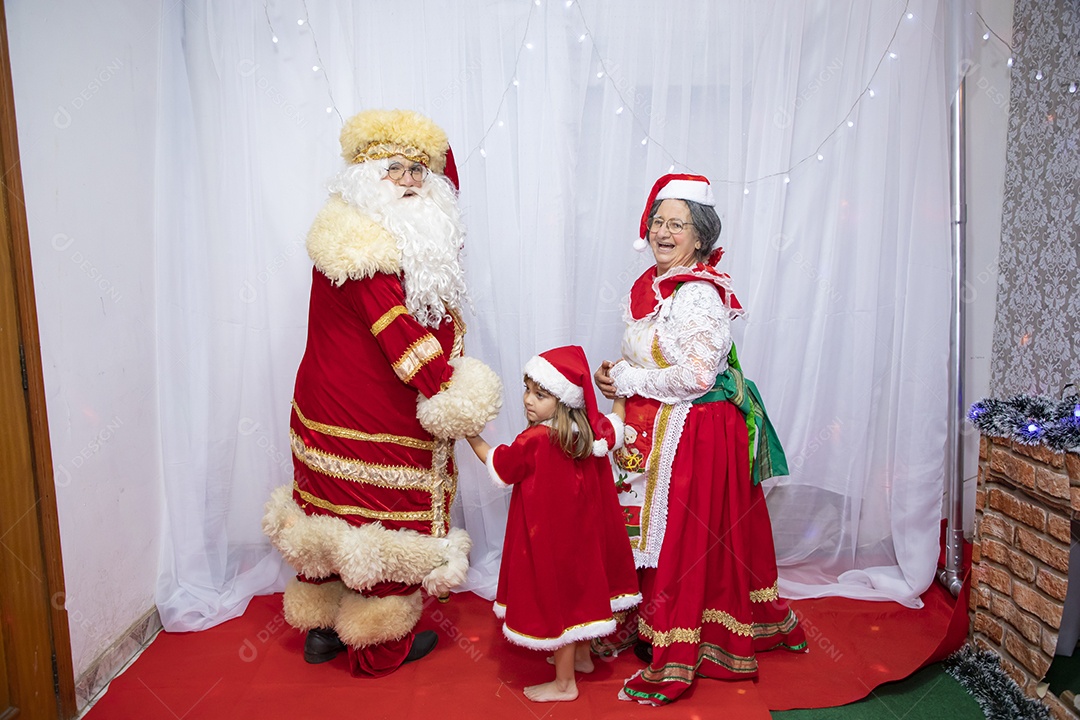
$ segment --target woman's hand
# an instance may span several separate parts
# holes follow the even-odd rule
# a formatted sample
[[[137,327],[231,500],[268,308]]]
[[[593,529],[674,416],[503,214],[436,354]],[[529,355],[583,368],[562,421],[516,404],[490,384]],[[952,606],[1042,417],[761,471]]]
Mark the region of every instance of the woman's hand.
[[[616,364],[609,361],[603,361],[598,369],[594,372],[594,380],[597,387],[606,399],[613,400],[616,398],[616,387],[610,375],[610,369]]]

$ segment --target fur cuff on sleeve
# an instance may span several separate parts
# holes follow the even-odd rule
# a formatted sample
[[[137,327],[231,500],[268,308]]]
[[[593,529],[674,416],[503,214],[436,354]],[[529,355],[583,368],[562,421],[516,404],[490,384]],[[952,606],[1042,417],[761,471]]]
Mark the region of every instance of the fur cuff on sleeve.
[[[307,516],[294,500],[291,486],[283,486],[274,491],[268,503],[262,523],[263,531],[290,565],[305,576],[316,579],[338,574],[345,585],[354,590],[363,590],[383,581],[421,584],[433,594],[443,595],[464,580],[468,569],[468,554],[472,542],[464,529],[454,528],[444,537],[432,537],[408,529],[388,530],[379,522],[354,526],[337,517],[322,515]]]
[[[433,435],[440,438],[460,438],[479,434],[486,424],[497,416],[502,400],[502,385],[497,375],[481,361],[468,357],[458,357],[449,361],[454,370],[450,385],[430,398],[419,397],[418,402],[417,416],[422,426]]]
[[[494,466],[494,459],[495,451],[502,446],[501,446],[492,447],[489,451],[486,463],[486,467],[491,481],[494,486],[505,489],[510,485],[502,480]]]

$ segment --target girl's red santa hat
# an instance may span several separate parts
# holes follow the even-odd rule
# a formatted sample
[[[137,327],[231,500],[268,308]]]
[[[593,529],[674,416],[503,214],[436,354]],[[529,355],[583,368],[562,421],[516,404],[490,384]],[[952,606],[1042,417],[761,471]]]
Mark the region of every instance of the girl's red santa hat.
[[[524,370],[525,374],[554,395],[567,406],[576,409],[584,409],[594,436],[593,455],[599,457],[622,445],[623,423],[615,414],[604,415],[599,412],[596,397],[592,385],[592,376],[586,355],[580,346],[572,345],[553,349],[532,357],[526,364]]]
[[[648,223],[650,210],[656,202],[668,199],[690,200],[702,205],[713,207],[716,203],[709,181],[705,176],[686,174],[666,174],[658,179],[654,184],[645,205],[640,224],[639,239],[634,242],[634,250],[643,251],[649,246],[645,238],[648,232]]]

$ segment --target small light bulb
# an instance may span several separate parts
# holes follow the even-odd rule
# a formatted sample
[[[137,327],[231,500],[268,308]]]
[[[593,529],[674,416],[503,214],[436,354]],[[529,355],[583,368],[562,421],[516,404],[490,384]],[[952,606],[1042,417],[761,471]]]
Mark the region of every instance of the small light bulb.
[[[586,38],[586,34],[579,35],[578,42],[583,42]]]
[[[615,111],[615,114],[622,114],[624,108],[625,107],[621,106]]]
[[[519,86],[519,82],[515,77],[512,82],[513,86],[515,86],[515,87]]]
[[[1077,90],[1077,84],[1074,82],[1070,84],[1069,88],[1069,92],[1074,94]]]
[[[914,14],[910,12],[906,16],[908,20],[912,20],[914,18]]]
[[[854,123],[853,121],[849,120],[847,121],[847,125],[849,128],[853,127]]]
[[[1029,432],[1033,433],[1037,431],[1038,430],[1038,426],[1036,424],[1032,423],[1030,424],[1029,424],[1027,428]]]
[[[332,112],[332,107],[329,106],[325,108],[326,113],[328,113],[328,114]]]
[[[319,66],[315,65],[312,66],[312,71],[314,72],[318,72],[319,68]]]
[[[1043,75],[1041,71],[1042,70],[1040,70],[1036,72],[1035,79],[1037,80],[1041,80],[1043,79]]]
[[[874,98],[876,94],[874,90],[872,89],[870,89],[868,94],[870,98]]]
[[[503,127],[504,125],[504,121],[500,120],[499,120],[497,124],[498,127]]]
[[[897,58],[897,54],[894,52],[890,52],[889,55],[890,59],[895,59]]]
[[[744,195],[749,195],[750,192],[748,187],[744,187]]]
[[[573,2],[573,0],[566,0],[565,6],[568,8],[572,6]]]
[[[303,26],[305,21],[302,19],[298,19],[297,22],[298,26]]]
[[[598,71],[596,75],[597,78],[602,78],[604,74],[602,71]]]
[[[790,178],[789,176],[785,176],[784,178],[784,182],[785,184],[789,184],[790,182]]]
[[[675,165],[673,164],[669,166],[668,173],[670,173],[674,172],[675,168]]]
[[[817,156],[817,160],[820,161],[821,161],[824,159],[822,154],[819,153]]]
[[[1011,56],[1009,59],[1008,57],[1007,63],[1008,67],[1012,67],[1014,62],[1013,58]]]
[[[988,41],[990,37],[990,33],[988,32],[983,35],[983,39],[984,41]]]
[[[526,43],[525,47],[529,50],[531,50],[535,47],[534,46],[530,41],[530,43]]]
[[[486,158],[486,151],[484,148],[480,148],[479,153],[482,156],[480,157]]]
[[[641,141],[641,145],[645,146],[646,144],[647,146],[648,138],[643,138]]]
[[[274,43],[278,43],[279,40],[277,36],[275,34],[272,38],[272,42]]]

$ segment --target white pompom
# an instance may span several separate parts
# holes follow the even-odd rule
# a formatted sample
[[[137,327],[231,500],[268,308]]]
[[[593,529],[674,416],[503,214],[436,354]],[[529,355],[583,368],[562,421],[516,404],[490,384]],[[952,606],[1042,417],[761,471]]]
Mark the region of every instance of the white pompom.
[[[634,249],[639,252],[643,252],[648,246],[648,242],[642,238],[638,238],[640,239],[635,240],[633,244]]]

